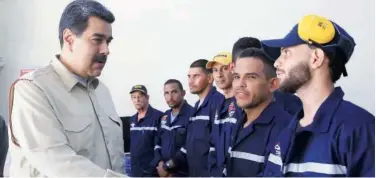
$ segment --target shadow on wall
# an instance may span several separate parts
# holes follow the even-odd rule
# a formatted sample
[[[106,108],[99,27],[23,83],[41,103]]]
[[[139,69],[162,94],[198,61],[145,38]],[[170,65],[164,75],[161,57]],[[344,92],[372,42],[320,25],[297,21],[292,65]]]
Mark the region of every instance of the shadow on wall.
[[[125,117],[120,117],[122,121],[123,125],[123,133],[124,147],[124,151],[125,153],[130,152],[130,121],[131,117],[127,116],[123,116]]]

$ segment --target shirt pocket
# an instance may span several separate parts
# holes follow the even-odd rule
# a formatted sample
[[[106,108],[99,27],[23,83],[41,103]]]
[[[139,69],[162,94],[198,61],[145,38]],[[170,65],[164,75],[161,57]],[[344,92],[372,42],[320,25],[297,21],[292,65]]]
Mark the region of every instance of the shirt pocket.
[[[176,143],[175,147],[179,147],[183,146],[186,140],[187,130],[185,127],[180,126],[174,129],[175,135],[175,143]]]
[[[209,121],[203,120],[204,121],[200,120],[199,121],[195,121],[192,125],[193,126],[192,130],[194,137],[195,140],[209,140],[209,131],[208,129],[209,125]]]
[[[108,116],[107,123],[108,121],[108,127],[103,127],[104,136],[107,147],[110,155],[110,159],[112,163],[114,171],[118,171],[124,169],[124,159],[123,155],[124,151],[124,144],[122,131],[122,125],[119,117],[115,116]],[[101,121],[105,121],[106,117],[105,116],[101,116]]]
[[[103,132],[104,140],[107,146],[110,145],[124,146],[123,145],[123,136],[122,132],[123,132],[122,128],[122,124],[120,120],[117,116],[110,116],[103,114],[99,114],[101,115],[98,115],[99,122]]]
[[[122,127],[122,122],[119,117],[115,116],[109,116],[110,120],[116,125],[119,127]]]
[[[102,122],[101,122],[103,129],[106,144],[110,144],[115,146],[116,147],[120,146],[123,147],[123,133],[122,124],[119,118],[115,116],[108,116],[108,118],[105,116],[100,116]],[[107,123],[106,121],[107,118]]]
[[[66,133],[68,139],[68,143],[77,153],[84,152],[88,152],[93,146],[95,141],[94,134],[94,122],[93,124],[94,117],[86,116],[75,116],[71,117],[67,117],[61,120],[61,122],[63,126]]]

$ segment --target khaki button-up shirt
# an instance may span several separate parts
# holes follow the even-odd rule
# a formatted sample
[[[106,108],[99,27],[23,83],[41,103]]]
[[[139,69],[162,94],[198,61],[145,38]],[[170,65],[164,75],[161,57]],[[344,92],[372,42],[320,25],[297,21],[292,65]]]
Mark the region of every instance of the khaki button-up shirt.
[[[77,79],[58,59],[54,59],[51,63],[39,69],[24,76],[14,84],[13,101],[10,110],[10,149],[11,157],[10,176],[33,177],[37,176],[58,177],[67,176],[78,177],[82,176],[99,177],[124,176],[122,125],[121,121],[116,112],[108,90],[95,90],[104,85],[97,79],[89,80],[87,86],[81,83]]]

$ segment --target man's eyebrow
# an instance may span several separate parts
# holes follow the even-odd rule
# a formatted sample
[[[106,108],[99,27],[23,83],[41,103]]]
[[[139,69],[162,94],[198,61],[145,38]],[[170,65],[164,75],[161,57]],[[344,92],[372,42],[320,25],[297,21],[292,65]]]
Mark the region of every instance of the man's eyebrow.
[[[106,39],[107,38],[106,35],[99,33],[94,33],[93,36],[100,37],[101,38],[105,38]],[[111,35],[109,38],[108,36],[108,41],[114,40],[113,39],[113,38]]]
[[[256,72],[249,72],[251,73],[246,73],[246,75],[258,76],[258,77],[262,76],[258,73]]]

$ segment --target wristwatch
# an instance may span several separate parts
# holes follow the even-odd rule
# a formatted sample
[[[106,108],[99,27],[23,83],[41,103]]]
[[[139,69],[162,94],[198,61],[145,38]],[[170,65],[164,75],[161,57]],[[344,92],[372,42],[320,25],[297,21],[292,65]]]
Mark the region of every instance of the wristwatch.
[[[164,169],[169,172],[170,170],[171,172],[174,168],[174,166],[172,162],[171,161],[167,161],[163,166]]]

